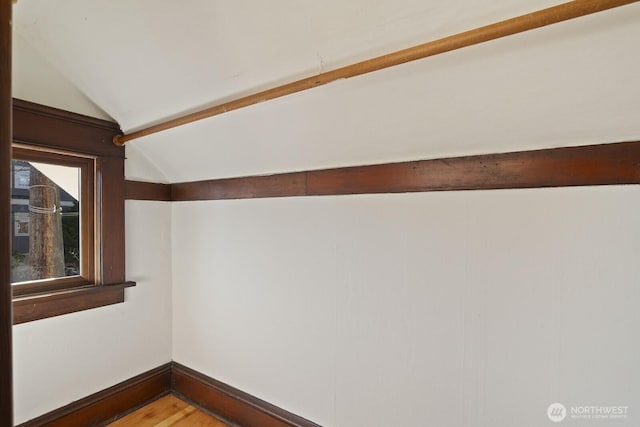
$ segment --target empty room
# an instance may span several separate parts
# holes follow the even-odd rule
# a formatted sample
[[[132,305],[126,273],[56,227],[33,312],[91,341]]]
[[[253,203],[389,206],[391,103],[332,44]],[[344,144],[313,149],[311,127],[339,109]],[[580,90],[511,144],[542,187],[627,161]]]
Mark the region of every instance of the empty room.
[[[4,223],[0,251],[0,427],[72,426],[353,427],[537,427],[554,425],[631,427],[640,425],[640,87],[640,5],[634,0],[498,0],[455,2],[437,0],[249,1],[0,0],[0,220]]]

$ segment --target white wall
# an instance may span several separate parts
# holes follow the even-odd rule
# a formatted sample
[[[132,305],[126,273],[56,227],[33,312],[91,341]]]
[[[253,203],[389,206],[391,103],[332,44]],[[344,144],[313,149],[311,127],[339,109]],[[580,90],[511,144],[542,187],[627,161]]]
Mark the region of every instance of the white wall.
[[[183,203],[127,202],[127,277],[138,282],[122,304],[21,325],[14,328],[16,422],[22,422],[160,365],[172,359],[326,426],[432,425],[443,426],[541,426],[549,403],[631,406],[631,418],[615,426],[637,425],[640,405],[640,369],[637,365],[640,291],[638,287],[640,235],[637,225],[638,187],[619,187],[380,195]],[[638,4],[293,95],[137,141],[127,148],[127,178],[167,182],[400,160],[638,139]],[[324,59],[302,39],[295,42],[305,51],[303,67],[293,69],[276,59],[258,81],[265,67],[252,65],[248,78],[232,70],[221,79],[173,79],[174,74],[212,75],[196,61],[205,57],[216,65],[229,62],[184,50],[185,62],[153,49],[160,35],[131,25],[140,37],[112,31],[114,5],[104,2],[93,9],[84,2],[69,2],[70,14],[60,12],[60,7],[19,1],[15,17],[25,36],[14,37],[14,96],[93,116],[108,117],[83,93],[88,93],[129,128],[176,111],[244,92],[286,77],[278,72],[291,69],[296,76]],[[349,62],[352,54],[362,58],[514,15],[531,2],[499,2],[500,8],[435,5],[440,13],[405,14],[411,19],[367,25],[368,31],[340,36],[362,47],[408,30],[389,47],[373,43],[374,51],[334,51],[329,39],[324,49],[335,65]],[[20,20],[25,7],[42,8],[35,19]],[[121,51],[138,59],[122,67]],[[203,90],[203,85],[218,85],[229,93]],[[95,39],[109,44],[96,52]],[[289,54],[280,43],[266,44]],[[181,19],[181,27],[191,27],[190,19]],[[192,31],[213,28],[205,22]],[[438,19],[452,9],[449,19]]]
[[[14,326],[14,395],[16,424],[33,418],[106,388],[170,361],[171,357],[171,268],[170,236],[171,209],[168,204],[160,202],[139,202],[127,201],[126,206],[126,223],[127,279],[137,281],[137,286],[127,290],[124,303]]]
[[[640,328],[640,262],[640,230],[637,226],[640,192],[637,186],[603,187],[379,195],[174,203],[173,210],[173,359],[325,426],[369,427],[394,425],[475,426],[499,427],[547,425],[546,408],[556,400],[568,405],[623,405],[632,408],[629,420],[616,420],[615,426],[639,425],[640,385],[637,332]]]
[[[54,107],[90,116],[109,120],[110,116],[94,103],[58,70],[32,47],[20,34],[14,32],[12,40],[12,87],[13,97]]]

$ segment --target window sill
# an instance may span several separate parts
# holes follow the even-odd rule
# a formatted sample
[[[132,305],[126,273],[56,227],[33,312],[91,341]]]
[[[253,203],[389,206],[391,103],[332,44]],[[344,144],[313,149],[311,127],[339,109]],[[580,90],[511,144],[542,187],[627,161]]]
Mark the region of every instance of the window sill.
[[[90,309],[124,302],[124,288],[135,286],[135,282],[126,282],[121,284],[98,286],[93,286],[34,295],[15,297],[13,301],[13,321],[14,325],[61,315]]]

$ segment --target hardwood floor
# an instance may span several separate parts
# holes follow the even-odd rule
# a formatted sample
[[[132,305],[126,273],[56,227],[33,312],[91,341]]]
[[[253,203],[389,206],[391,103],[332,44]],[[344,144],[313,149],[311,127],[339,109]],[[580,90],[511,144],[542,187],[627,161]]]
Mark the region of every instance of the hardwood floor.
[[[172,395],[167,395],[110,424],[109,427],[128,427],[132,426],[141,427],[185,427],[189,426],[198,427],[229,427],[229,425],[213,417],[188,403],[183,401]]]

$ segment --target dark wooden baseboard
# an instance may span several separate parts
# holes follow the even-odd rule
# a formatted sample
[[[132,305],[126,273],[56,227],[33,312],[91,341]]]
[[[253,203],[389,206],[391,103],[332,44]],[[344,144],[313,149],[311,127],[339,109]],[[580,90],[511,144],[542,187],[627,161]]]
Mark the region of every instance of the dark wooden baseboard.
[[[616,143],[448,158],[287,173],[264,176],[257,176],[168,184],[142,184],[133,182],[127,184],[131,189],[128,198],[146,200],[188,201],[329,195],[502,189],[632,184],[640,184],[640,142],[622,142]]]
[[[171,392],[171,379],[172,363],[166,364],[99,392],[22,424],[18,427],[37,427],[41,426],[54,427],[67,427],[71,426],[78,427],[101,425],[125,414],[132,410]]]
[[[319,425],[289,412],[242,391],[175,362],[172,362],[172,390],[177,396],[185,399],[229,421],[244,427],[319,427]]]
[[[316,424],[237,389],[175,362],[170,362],[109,388],[77,401],[19,425],[18,427],[66,427],[70,426],[79,427],[104,425],[164,395],[171,393],[231,422],[243,427],[320,427]]]

